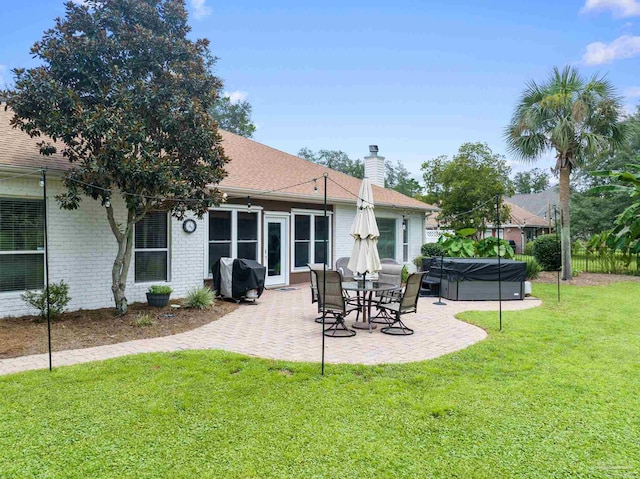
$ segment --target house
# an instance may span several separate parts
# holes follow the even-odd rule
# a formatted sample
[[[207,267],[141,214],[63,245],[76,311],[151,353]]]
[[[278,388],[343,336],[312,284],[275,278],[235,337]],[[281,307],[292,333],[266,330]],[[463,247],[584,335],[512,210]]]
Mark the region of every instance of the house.
[[[228,175],[219,186],[227,195],[226,203],[211,209],[203,219],[190,215],[180,221],[163,212],[152,212],[136,225],[134,251],[127,284],[127,297],[130,302],[144,301],[149,284],[167,284],[173,288],[175,297],[181,297],[211,277],[211,265],[221,256],[251,258],[267,266],[267,287],[276,287],[308,281],[307,263],[321,262],[326,258],[321,237],[328,227],[328,264],[334,264],[337,258],[350,255],[353,243],[349,231],[356,212],[356,201],[361,181],[251,140],[222,131],[223,147],[231,160],[227,167]],[[117,244],[108,224],[105,209],[99,202],[84,197],[77,211],[60,210],[54,197],[64,191],[60,178],[69,165],[60,154],[45,158],[38,153],[37,140],[8,125],[13,113],[0,108],[0,317],[32,313],[19,297],[25,289],[41,289],[44,284],[45,235],[43,189],[40,185],[42,168],[47,167],[47,227],[50,282],[64,280],[70,287],[70,309],[112,307],[111,272]],[[425,217],[433,207],[383,187],[384,159],[373,146],[365,159],[367,175],[372,179],[376,215],[380,231],[379,250],[381,258],[390,257],[411,267],[413,258],[419,255],[424,233]],[[113,195],[111,202],[119,218],[124,219],[124,206],[118,195]],[[324,220],[324,173],[327,177],[327,225]]]
[[[559,185],[554,185],[547,189],[538,193],[524,194],[517,194],[506,199],[511,203],[523,208],[537,216],[547,220],[547,226],[552,229],[555,218],[554,215],[554,208],[560,208],[559,193]]]
[[[515,244],[514,252],[521,255],[527,242],[532,241],[538,236],[542,234],[550,233],[552,229],[549,225],[548,220],[539,216],[528,210],[517,205],[509,200],[505,199],[504,202],[510,209],[510,216],[508,222],[500,226],[499,237]],[[495,226],[489,223],[485,232],[485,236],[496,236],[497,234]]]
[[[529,211],[506,199],[503,202],[510,207],[510,215],[508,223],[500,225],[500,238],[513,242],[515,245],[514,251],[518,254],[523,254],[525,244],[538,236],[553,231],[550,226],[548,220]],[[425,243],[433,243],[437,242],[440,236],[445,233],[454,233],[454,231],[441,226],[437,220],[437,215],[430,215],[425,222],[426,229],[425,234]],[[483,236],[496,236],[497,232],[495,226],[489,223],[486,228]]]

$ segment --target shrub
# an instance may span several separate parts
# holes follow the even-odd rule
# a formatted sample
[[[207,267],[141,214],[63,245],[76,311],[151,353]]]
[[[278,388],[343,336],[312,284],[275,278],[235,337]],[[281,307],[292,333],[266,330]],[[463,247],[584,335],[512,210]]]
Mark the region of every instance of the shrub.
[[[188,308],[206,309],[210,307],[213,303],[214,299],[214,293],[208,286],[203,286],[203,287],[190,290],[187,294],[187,297],[184,306]]]
[[[71,299],[69,295],[69,286],[62,280],[58,283],[50,283],[49,288],[49,299],[50,315],[52,319],[57,315],[63,312]],[[46,288],[41,291],[26,291],[21,295],[21,299],[34,308],[40,311],[39,315],[42,320],[47,317],[47,301]]]
[[[406,283],[409,274],[407,266],[403,266],[401,273],[401,279],[402,283]]]
[[[154,285],[149,287],[149,293],[156,295],[169,295],[172,293],[172,289],[170,286],[160,285]]]
[[[535,258],[526,258],[526,272],[528,280],[535,279],[539,276],[539,274],[542,270],[541,266]]]
[[[152,326],[154,323],[151,317],[148,313],[146,313],[139,315],[135,320],[134,318],[133,324],[137,327],[143,327]]]
[[[535,239],[534,241],[530,241],[526,243],[524,249],[523,254],[527,256],[533,256],[533,250],[535,242]]]
[[[454,232],[456,234],[446,233],[439,238],[438,244],[443,247],[447,256],[454,257],[471,258],[475,256],[475,246],[476,242],[470,237],[477,231],[472,228],[465,228]]]
[[[540,265],[545,271],[558,271],[561,267],[561,245],[560,238],[554,234],[540,235],[535,241],[533,249],[533,255]]]
[[[445,252],[444,248],[440,244],[436,243],[424,243],[421,248],[421,252],[422,256],[430,257],[435,256],[443,256]],[[421,268],[421,262],[419,266]]]

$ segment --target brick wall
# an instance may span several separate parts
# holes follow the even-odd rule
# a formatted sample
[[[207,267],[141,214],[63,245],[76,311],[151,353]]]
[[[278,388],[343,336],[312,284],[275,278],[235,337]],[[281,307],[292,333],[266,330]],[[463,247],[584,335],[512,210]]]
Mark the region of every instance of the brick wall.
[[[107,221],[105,210],[98,202],[84,197],[79,209],[72,211],[60,210],[54,196],[62,191],[62,184],[54,179],[47,182],[48,199],[49,261],[51,283],[64,279],[70,287],[70,310],[99,308],[113,306],[111,287],[111,271],[118,245]],[[204,220],[197,220],[198,227],[195,233],[189,235],[182,230],[182,222],[172,218],[170,224],[170,252],[169,281],[165,283],[174,289],[173,298],[183,297],[189,289],[203,285],[204,269],[204,247],[207,228]],[[26,198],[43,198],[38,177],[0,182],[0,196],[6,197],[15,196]],[[0,317],[13,316],[34,313],[20,298],[20,292],[0,293]],[[134,278],[135,263],[132,259],[127,283],[126,294],[129,302],[146,301],[146,292],[150,283],[136,284]],[[123,222],[125,215],[122,199],[113,198],[112,203],[116,211],[118,220]]]

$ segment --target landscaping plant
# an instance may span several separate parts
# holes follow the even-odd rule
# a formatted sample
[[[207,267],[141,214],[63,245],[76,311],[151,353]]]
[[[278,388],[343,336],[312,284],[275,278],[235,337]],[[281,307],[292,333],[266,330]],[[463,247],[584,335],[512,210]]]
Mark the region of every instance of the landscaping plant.
[[[442,245],[438,243],[426,243],[421,246],[421,252],[422,256],[430,257],[437,256],[442,256],[446,253]]]
[[[541,266],[535,258],[526,258],[525,263],[526,261],[526,270],[527,280],[536,279],[539,275],[542,270]]]
[[[562,263],[561,254],[561,245],[560,238],[554,234],[540,235],[535,241],[533,249],[533,255],[540,265],[545,271],[558,271],[561,267]]]
[[[202,287],[193,289],[188,292],[184,305],[186,308],[207,309],[213,304],[215,296],[213,291],[207,286]]]
[[[492,258],[496,258],[499,256],[506,259],[513,259],[515,256],[513,249],[507,241],[503,239],[498,240],[497,237],[490,236],[478,241],[475,246],[476,248],[477,257]]]
[[[53,321],[56,315],[62,313],[72,298],[69,295],[69,286],[62,280],[58,283],[49,283],[49,298],[50,316]],[[25,291],[20,298],[30,306],[38,310],[40,319],[43,320],[47,318],[47,297],[46,288],[40,291]]]
[[[471,237],[477,231],[473,228],[465,228],[456,231],[455,234],[447,233],[443,234],[438,240],[438,244],[445,250],[446,256],[453,257],[471,258],[475,256],[475,242]]]

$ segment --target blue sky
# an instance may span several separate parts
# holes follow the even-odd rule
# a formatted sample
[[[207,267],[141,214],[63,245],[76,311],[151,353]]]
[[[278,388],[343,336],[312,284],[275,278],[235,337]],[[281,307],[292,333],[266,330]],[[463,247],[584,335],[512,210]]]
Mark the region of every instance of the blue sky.
[[[640,0],[564,0],[512,1],[454,0],[435,2],[416,0],[319,1],[251,0],[187,0],[193,37],[209,37],[213,52],[219,59],[216,72],[225,82],[225,89],[234,97],[246,98],[253,106],[257,129],[255,140],[294,154],[302,147],[340,149],[357,159],[368,153],[368,144],[379,144],[380,153],[392,161],[401,160],[411,172],[418,176],[421,163],[442,154],[453,155],[464,141],[486,141],[495,152],[507,155],[501,133],[527,80],[545,80],[553,66],[574,65],[586,75],[605,72],[618,89],[628,110],[634,108],[640,97]],[[11,68],[35,65],[28,49],[64,10],[62,0],[2,0],[3,25],[0,31],[0,84],[11,81]],[[548,167],[553,163],[551,155],[535,166]],[[514,172],[533,167],[513,163]]]

